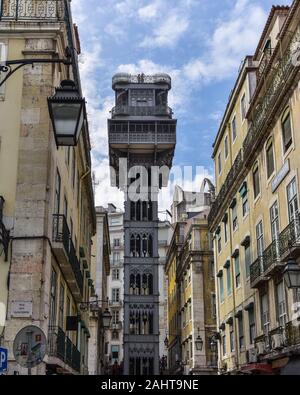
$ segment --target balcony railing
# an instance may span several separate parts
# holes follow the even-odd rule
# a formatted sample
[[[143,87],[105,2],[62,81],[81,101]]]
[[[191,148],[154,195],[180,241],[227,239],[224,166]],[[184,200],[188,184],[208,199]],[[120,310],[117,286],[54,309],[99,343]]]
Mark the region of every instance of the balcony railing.
[[[293,71],[298,69],[292,65],[292,55],[295,49],[295,43],[299,42],[300,34],[300,28],[291,41],[289,48],[286,51],[281,59],[277,63],[272,64],[271,81],[266,91],[255,109],[254,115],[248,132],[243,144],[244,158],[245,161],[250,160],[264,134],[263,132],[268,126],[274,117],[275,106],[284,92],[289,83],[293,78]],[[263,62],[262,68],[265,69],[264,64]],[[267,63],[267,55],[265,61]]]
[[[118,321],[120,322],[114,323],[111,324],[111,329],[114,330],[121,330],[122,328],[122,322]]]
[[[83,289],[83,277],[81,272],[80,267],[79,261],[76,255],[76,251],[72,240],[65,216],[58,214],[53,214],[53,241],[57,243],[62,243],[65,251],[67,255],[76,281],[82,295]]]
[[[216,198],[211,207],[211,209],[208,218],[209,223],[212,223],[213,221],[216,217],[222,205],[226,199],[228,193],[231,189],[239,174],[243,166],[243,159],[242,150],[240,150],[234,162],[232,167],[227,176],[225,181],[220,190]]]
[[[72,342],[65,334],[63,330],[58,326],[50,326],[48,332],[48,352],[49,356],[56,357],[60,359],[75,370],[80,372],[80,353],[76,346]]]
[[[257,72],[257,81],[259,81],[263,75],[265,70],[267,67],[269,63],[273,53],[273,49],[271,48],[265,50],[262,58],[259,65]]]
[[[285,262],[289,254],[294,253],[300,254],[300,215],[298,214],[296,218],[290,222],[290,224],[279,234],[278,238],[271,243],[264,251],[262,255],[255,260],[250,267],[250,277],[251,287],[254,288],[262,282],[266,281],[275,269],[280,268],[285,265]]]
[[[32,21],[34,20],[50,22],[63,21],[64,19],[64,0],[0,0],[0,21]]]
[[[300,344],[300,322],[298,321],[290,321],[292,322],[288,322],[285,327],[285,333],[286,343],[288,346],[292,346]]]
[[[167,116],[171,117],[173,113],[171,108],[166,105],[148,106],[137,106],[117,105],[119,106],[115,106],[112,110],[112,118],[119,115],[130,116]]]

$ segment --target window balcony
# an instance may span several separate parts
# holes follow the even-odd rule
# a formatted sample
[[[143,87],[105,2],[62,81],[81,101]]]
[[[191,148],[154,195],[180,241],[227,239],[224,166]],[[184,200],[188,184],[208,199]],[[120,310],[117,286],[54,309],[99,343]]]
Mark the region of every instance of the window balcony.
[[[0,21],[36,21],[40,22],[42,21],[49,22],[53,22],[64,21],[64,0],[2,0],[0,6]]]
[[[82,297],[83,289],[83,278],[78,258],[77,258],[75,249],[67,223],[65,216],[58,214],[53,214],[53,233],[52,237],[53,243],[53,250],[57,258],[62,271],[76,300],[76,301],[80,302]]]
[[[120,321],[116,323],[112,323],[111,325],[111,329],[114,330],[121,330],[122,328],[122,322]]]
[[[110,300],[109,302],[109,306],[112,307],[122,307],[123,305],[123,301],[121,300],[115,301],[117,300]]]
[[[80,371],[80,353],[77,348],[72,342],[65,334],[63,330],[58,326],[50,326],[48,333],[48,353],[49,357],[59,358],[59,359],[70,367],[78,372]]]
[[[283,269],[290,256],[296,259],[300,256],[300,215],[298,214],[296,218],[290,222],[290,223],[279,235],[277,240],[275,240],[264,250],[263,255],[255,260],[250,267],[250,280],[252,288],[256,288],[269,279],[274,273]]]
[[[257,72],[257,83],[262,78],[267,67],[270,62],[274,49],[270,48],[269,48],[265,50],[259,65]]]

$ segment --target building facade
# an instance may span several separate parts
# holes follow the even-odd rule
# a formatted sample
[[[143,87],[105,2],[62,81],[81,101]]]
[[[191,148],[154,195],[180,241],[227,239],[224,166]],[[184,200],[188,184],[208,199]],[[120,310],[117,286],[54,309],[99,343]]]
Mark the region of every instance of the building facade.
[[[142,74],[135,76],[121,73],[113,77],[113,88],[116,93],[116,105],[112,111],[112,117],[108,122],[109,145],[110,151],[110,162],[115,174],[115,184],[125,191],[125,211],[124,218],[125,240],[124,271],[125,280],[124,305],[124,373],[143,375],[159,374],[159,287],[158,270],[159,265],[158,246],[158,192],[160,187],[166,184],[165,177],[163,183],[156,171],[163,166],[168,169],[171,167],[176,140],[176,120],[172,119],[172,112],[168,105],[168,92],[171,87],[171,80],[168,75],[160,74],[149,76]],[[131,187],[136,190],[131,194]]]
[[[94,295],[90,295],[89,318],[89,329],[90,333],[88,366],[90,375],[106,374],[106,366],[105,349],[107,330],[103,325],[102,319],[102,315],[105,310],[109,308],[108,298],[109,296],[107,284],[107,280],[110,274],[110,255],[111,251],[109,227],[108,215],[107,210],[100,206],[96,208],[96,233],[92,240],[92,251],[90,272],[86,271],[86,276],[94,289]]]
[[[85,274],[90,267],[91,249],[91,238],[95,231],[95,219],[94,202],[90,170],[91,166],[89,136],[86,122],[81,132],[77,145],[73,147],[57,147],[51,125],[46,98],[52,96],[55,88],[63,80],[72,78],[80,91],[80,78],[78,70],[77,58],[80,48],[77,29],[73,26],[69,1],[19,1],[3,0],[0,9],[0,51],[1,61],[22,59],[45,59],[46,62],[20,68],[0,88],[0,115],[1,119],[0,134],[0,242],[0,306],[5,306],[5,328],[0,329],[3,335],[2,343],[9,351],[8,374],[27,374],[27,370],[16,363],[13,353],[13,345],[16,334],[27,325],[36,325],[44,331],[47,341],[47,352],[43,362],[32,370],[32,374],[87,374],[89,326],[88,313],[79,310],[79,304],[88,300],[95,290]],[[46,61],[66,58],[65,50],[68,46],[71,57],[71,67]],[[1,80],[7,74],[1,72]]]
[[[299,157],[299,140],[296,135],[299,120],[299,68],[297,62],[300,29],[300,1],[293,1],[291,7],[273,6],[254,55],[246,58],[233,90],[214,144],[213,156],[215,163],[216,191],[217,195],[209,217],[210,229],[213,233],[215,249],[218,326],[221,334],[219,366],[220,372],[225,374],[300,374],[299,348],[300,344],[300,329],[297,317],[299,310],[299,289],[289,289],[284,279],[284,271],[289,260],[299,264]]]
[[[217,374],[217,342],[216,319],[216,303],[214,285],[214,269],[212,241],[208,228],[208,223],[207,219],[210,208],[210,203],[214,194],[214,188],[209,180],[204,180],[201,192],[193,193],[184,191],[176,186],[172,208],[173,218],[177,219],[167,258],[166,273],[168,280],[168,364],[169,372],[175,374],[191,374],[200,375]],[[209,192],[203,192],[206,182],[209,186]]]
[[[111,271],[107,281],[107,290],[109,299],[110,309],[112,316],[111,326],[107,333],[106,344],[108,372],[110,374],[118,374],[122,373],[123,361],[124,360],[123,339],[124,311],[124,212],[116,208],[113,204],[109,204],[107,209],[108,213],[110,234],[111,252],[110,260],[111,262]]]

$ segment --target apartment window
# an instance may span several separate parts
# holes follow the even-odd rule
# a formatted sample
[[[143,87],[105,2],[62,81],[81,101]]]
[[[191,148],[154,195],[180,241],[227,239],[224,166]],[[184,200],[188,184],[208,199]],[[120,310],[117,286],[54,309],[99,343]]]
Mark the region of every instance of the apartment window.
[[[112,301],[115,302],[119,302],[120,300],[120,289],[118,288],[113,288],[112,291]]]
[[[241,277],[240,268],[240,264],[239,255],[238,255],[234,257],[235,267],[235,282],[236,288],[240,287],[241,283]]]
[[[56,271],[52,268],[51,274],[51,278],[50,297],[50,312],[49,316],[50,326],[55,326],[56,324],[56,316],[57,296],[57,275]]]
[[[238,323],[239,339],[239,344],[240,350],[243,346],[244,348],[244,332],[243,321],[243,317],[242,312],[238,317]]]
[[[219,153],[218,156],[218,174],[221,174],[222,168],[222,164],[221,153]]]
[[[226,336],[227,335],[223,334],[222,339],[222,352],[223,356],[226,356]]]
[[[118,252],[114,252],[113,255],[113,262],[116,263],[120,261],[120,253]]]
[[[224,300],[224,283],[223,274],[219,276],[219,285],[220,299],[222,303]]]
[[[254,198],[255,198],[259,195],[260,191],[260,186],[259,173],[259,169],[258,165],[256,165],[253,170],[253,175],[252,173],[253,179],[253,184]]]
[[[284,153],[287,151],[292,144],[292,135],[291,120],[291,116],[290,111],[287,111],[282,118],[281,124],[282,126],[282,135],[283,141]]]
[[[120,239],[114,239],[113,243],[114,241],[114,247],[119,247],[120,245]]]
[[[57,168],[55,183],[55,196],[54,209],[55,214],[59,214],[60,210],[60,203],[61,185],[61,178],[58,170]]]
[[[230,351],[233,352],[235,351],[235,347],[234,332],[233,325],[230,325]]]
[[[269,312],[269,307],[268,294],[266,293],[261,296],[261,314],[262,328],[265,334],[268,334],[269,332],[270,327]]]
[[[247,109],[246,108],[246,97],[245,93],[244,93],[241,99],[241,112],[242,120],[244,120],[246,116]]]
[[[112,272],[112,280],[119,280],[119,269],[113,269]]]
[[[233,231],[235,231],[236,230],[238,226],[237,209],[237,205],[235,199],[231,206],[232,210],[232,223]]]
[[[213,280],[215,277],[215,267],[213,259],[211,262],[210,260],[210,276]]]
[[[229,261],[229,265],[226,269],[226,273],[227,287],[227,293],[229,296],[232,292],[232,285],[231,276],[230,263]]]
[[[242,199],[242,212],[244,218],[249,212],[249,209],[248,194],[245,194]]]
[[[270,214],[271,230],[272,240],[278,240],[279,232],[279,217],[278,202],[276,201],[272,206],[270,209]]]
[[[7,45],[2,42],[0,42],[0,62],[5,62],[7,59]],[[3,84],[0,88],[0,95],[3,96],[5,92],[5,84]],[[2,81],[5,76],[5,73],[1,74],[1,71],[0,74],[0,81]]]
[[[282,281],[276,286],[277,302],[277,312],[279,324],[283,328],[287,322],[287,309],[286,302],[285,285],[284,281]]]
[[[59,301],[59,325],[63,330],[64,326],[64,306],[65,298],[64,300],[65,294],[65,288],[63,284],[60,284]]]
[[[222,248],[221,232],[219,228],[219,230],[217,234],[217,239],[218,253],[220,253]]]
[[[113,362],[117,360],[118,360],[119,356],[119,346],[117,345],[113,345],[111,346],[111,350],[112,358]]]
[[[267,144],[266,153],[267,171],[267,178],[269,179],[274,172],[275,171],[274,152],[273,146],[273,142],[272,140]]]
[[[225,160],[227,159],[229,152],[228,140],[228,136],[226,134],[224,141],[224,146]]]
[[[246,278],[249,278],[250,276],[250,267],[252,262],[250,261],[252,260],[251,253],[251,248],[249,243],[247,246],[246,244],[244,248],[245,258],[245,262]]]
[[[249,330],[249,334],[250,344],[253,344],[256,336],[256,332],[255,315],[254,308],[251,308],[248,312]]]
[[[227,243],[228,239],[228,222],[226,221],[224,221],[224,240],[225,244]]]
[[[118,324],[120,320],[119,319],[119,310],[113,310],[112,313],[112,324],[114,325]]]
[[[116,330],[115,329],[112,333],[112,340],[119,340],[119,332]]]
[[[257,256],[260,257],[263,255],[264,247],[264,243],[263,228],[263,224],[261,220],[256,226],[256,230],[257,248]]]
[[[289,218],[290,222],[291,222],[296,219],[296,218],[298,214],[298,206],[297,189],[296,178],[294,178],[287,187],[287,196],[288,202]]]
[[[232,140],[235,141],[237,135],[236,122],[236,118],[234,115],[234,119],[233,117],[231,124],[232,130]]]
[[[216,297],[215,293],[212,293],[211,297],[212,311],[212,318],[216,318]]]

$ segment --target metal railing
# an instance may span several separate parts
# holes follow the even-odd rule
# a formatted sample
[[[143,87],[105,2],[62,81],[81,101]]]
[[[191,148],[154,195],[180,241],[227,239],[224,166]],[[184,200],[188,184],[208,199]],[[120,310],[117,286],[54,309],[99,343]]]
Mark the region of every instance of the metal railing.
[[[139,74],[139,75],[122,74],[118,74],[112,77],[112,84],[113,86],[118,83],[167,83],[170,87],[171,85],[171,79],[168,75],[164,74],[150,75]]]
[[[30,21],[34,20],[50,22],[63,21],[65,13],[64,2],[63,0],[0,0],[0,20],[5,21]]]
[[[82,294],[83,291],[83,277],[81,272],[80,267],[79,261],[76,255],[76,251],[72,240],[65,216],[60,214],[53,214],[53,241],[58,243],[62,243],[69,260],[71,266],[77,283]]]
[[[164,115],[170,116],[173,114],[172,109],[166,105],[148,106],[132,106],[122,105],[118,105],[114,107],[113,108],[111,112],[112,114],[112,118],[113,118],[118,115],[133,116],[160,116],[158,115],[166,116]]]
[[[8,252],[10,237],[10,233],[6,228],[3,222],[3,215],[4,199],[1,195],[0,197],[0,245],[2,244],[4,248],[4,253],[5,261],[7,261],[8,257]]]
[[[287,346],[291,346],[300,344],[300,322],[298,321],[291,321],[287,323],[285,327],[285,338]]]
[[[263,75],[265,70],[267,67],[269,63],[273,53],[273,49],[271,48],[265,50],[262,58],[259,65],[257,72],[257,81],[259,81]]]
[[[215,200],[212,204],[210,212],[208,216],[208,222],[211,224],[216,217],[221,207],[225,201],[228,193],[231,189],[237,178],[237,177],[241,170],[243,166],[243,159],[242,150],[240,150],[226,178],[224,183],[221,188]]]
[[[72,342],[62,329],[58,326],[49,326],[48,333],[48,355],[51,356],[57,357],[76,371],[80,371],[80,353],[76,346]]]
[[[250,266],[250,278],[251,286],[254,287],[259,279],[265,280],[267,276],[273,267],[280,266],[284,265],[284,257],[294,248],[300,247],[300,214],[298,214],[296,218],[290,222],[288,226],[279,234],[277,239],[272,242],[264,251],[262,255],[257,258]]]

